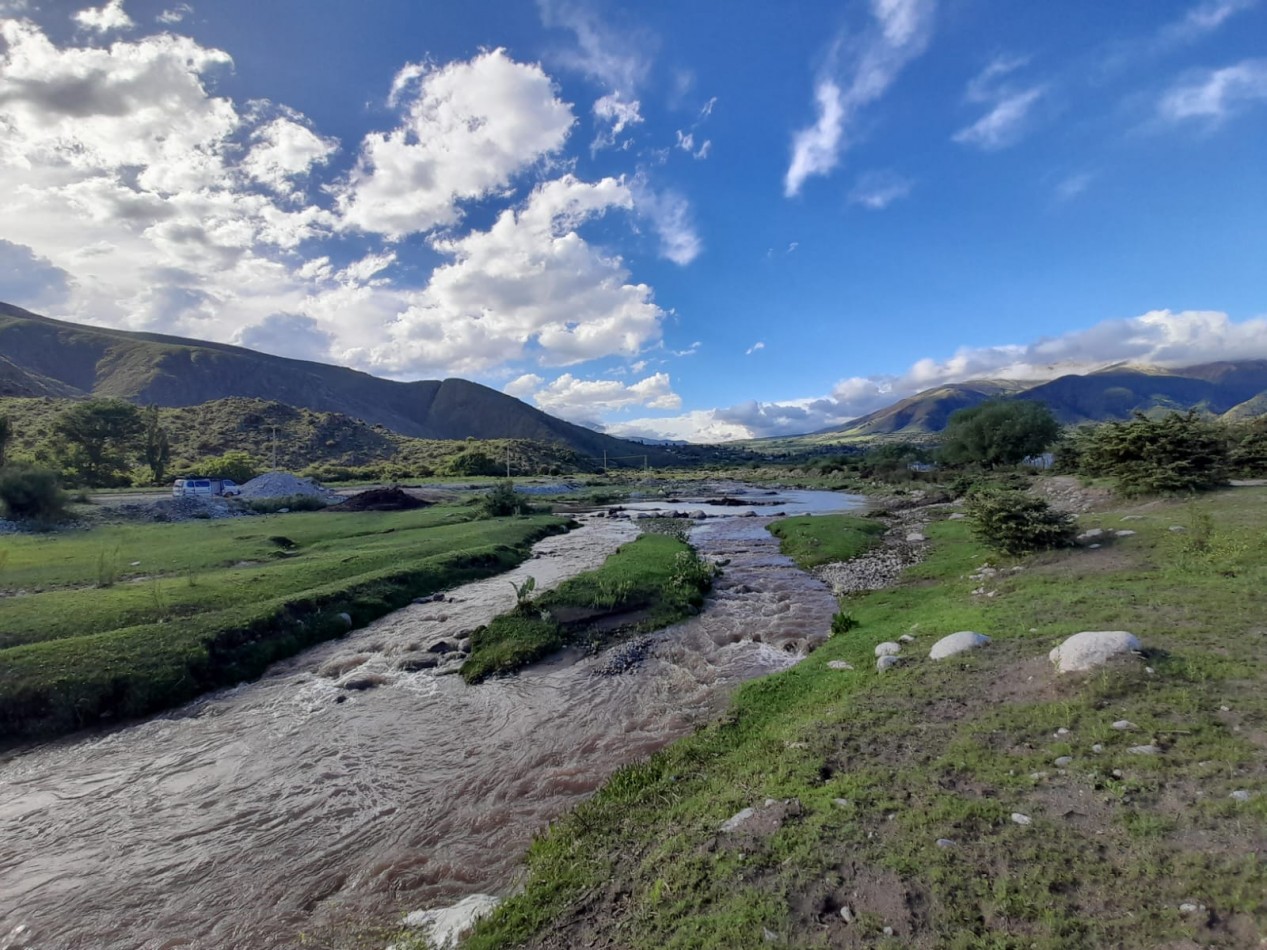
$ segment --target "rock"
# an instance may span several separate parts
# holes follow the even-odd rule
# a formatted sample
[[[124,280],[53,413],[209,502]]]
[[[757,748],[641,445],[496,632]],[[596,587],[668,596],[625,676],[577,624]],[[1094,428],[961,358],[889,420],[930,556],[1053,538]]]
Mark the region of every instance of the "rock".
[[[1059,768],[1065,768],[1072,764],[1074,758],[1067,756],[1061,756],[1055,759],[1053,764]]]
[[[900,644],[889,641],[878,644],[875,648],[874,653],[876,657],[893,656],[900,654],[901,650]]]
[[[1168,528],[1169,532],[1179,533],[1184,532],[1188,529],[1181,525],[1173,525]]]
[[[1206,910],[1205,906],[1199,903],[1185,902],[1179,905],[1178,909],[1181,914],[1186,915],[1194,914]]]
[[[1102,547],[1102,545],[1098,543],[1094,543],[1090,545],[1089,544],[1089,549],[1098,549]]]
[[[926,541],[926,537],[920,532],[911,532],[906,535],[906,541],[913,543],[921,543]]]
[[[882,934],[887,937],[892,937],[895,933],[894,928],[890,926],[885,926],[882,930]]]
[[[778,934],[768,928],[763,928],[762,935],[764,943],[776,943],[779,939]]]
[[[1055,736],[1061,737],[1069,734],[1070,730],[1066,727],[1061,727],[1056,730]]]
[[[842,660],[832,660],[827,663],[828,669],[839,670],[852,670],[854,669],[853,665],[846,661]]]
[[[724,822],[720,827],[720,831],[727,833],[735,831],[755,815],[756,811],[753,807],[748,807],[743,809]]]
[[[427,648],[429,653],[438,654],[443,654],[453,652],[456,648],[453,644],[445,640],[441,640],[432,644]]]
[[[1252,797],[1252,793],[1247,790],[1236,790],[1230,793],[1229,797],[1234,800],[1242,803],[1250,801]]]
[[[987,645],[990,641],[990,637],[971,631],[961,631],[942,638],[935,643],[929,652],[929,658],[933,660],[940,660],[977,648]]]
[[[407,672],[414,672],[426,669],[433,669],[439,664],[439,660],[435,655],[427,654],[419,654],[406,657],[398,661],[396,665],[399,670]]]
[[[1114,535],[1118,538],[1123,538],[1135,536],[1136,532],[1132,530],[1117,530]]]
[[[1081,533],[1077,535],[1076,540],[1084,542],[1098,539],[1104,536],[1104,529],[1100,528],[1094,528]]]
[[[898,642],[903,644],[915,642],[916,638],[913,636],[908,634],[904,634],[898,638]]]
[[[948,516],[948,520],[954,521],[957,520],[962,520],[966,518],[965,514],[961,512],[955,512]]]
[[[1023,826],[1032,824],[1032,819],[1027,815],[1020,813],[1011,813],[1011,820],[1015,823]]]
[[[1133,722],[1124,719],[1113,722],[1111,727],[1115,730],[1120,731],[1130,731],[1138,728]]]
[[[900,662],[899,657],[892,655],[885,655],[877,658],[876,667],[878,672],[883,672],[895,666]]]
[[[1088,631],[1073,635],[1049,653],[1049,658],[1057,667],[1059,673],[1086,671],[1103,665],[1115,656],[1128,654],[1141,649],[1140,641],[1132,634],[1124,631]]]
[[[856,918],[854,913],[848,905],[842,905],[839,912],[841,917],[846,924],[853,923]]]
[[[350,630],[353,626],[353,620],[350,614],[346,612],[342,612],[337,615],[337,619],[346,627]]]
[[[328,661],[319,668],[318,675],[328,678],[338,678],[367,662],[371,657],[367,654],[360,654],[348,657],[339,657]]]
[[[1157,745],[1151,744],[1133,746],[1127,749],[1127,753],[1138,755],[1158,755],[1162,750]]]
[[[936,842],[937,847],[944,849],[953,847],[957,844],[953,839],[943,838],[938,838]]]
[[[848,799],[840,798],[833,799],[833,804],[839,807],[849,807],[851,803]]]
[[[1091,746],[1091,751],[1095,754],[1101,754],[1104,750],[1104,746],[1098,743]]]
[[[357,676],[339,684],[342,689],[350,691],[364,691],[389,683],[387,677],[377,674],[370,673]]]
[[[429,946],[441,950],[452,950],[457,947],[460,937],[481,918],[488,915],[502,901],[498,897],[476,893],[448,908],[412,912],[405,917],[404,924],[408,927],[422,930]]]

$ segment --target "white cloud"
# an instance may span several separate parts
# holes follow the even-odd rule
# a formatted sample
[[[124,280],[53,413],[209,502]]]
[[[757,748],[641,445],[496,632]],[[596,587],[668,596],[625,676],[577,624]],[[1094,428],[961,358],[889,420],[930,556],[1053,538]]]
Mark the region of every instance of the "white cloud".
[[[525,400],[530,399],[542,410],[558,417],[595,426],[604,415],[637,407],[670,410],[680,408],[682,400],[672,389],[670,376],[666,373],[657,373],[631,384],[609,379],[582,379],[566,372],[548,384],[538,375],[528,374],[514,380],[504,388],[505,392]]]
[[[656,191],[649,185],[644,176],[640,176],[634,180],[632,187],[637,211],[649,220],[659,239],[659,252],[661,256],[681,266],[691,263],[703,250],[703,244],[693,224],[689,202],[681,195],[673,191]]]
[[[765,348],[766,344],[762,341],[758,341],[751,346],[745,351],[745,355],[751,355]]]
[[[433,248],[453,260],[435,269],[425,289],[409,298],[407,307],[387,326],[390,342],[370,348],[364,356],[370,366],[393,370],[432,368],[448,373],[474,373],[530,355],[545,365],[566,365],[610,355],[634,356],[659,339],[663,311],[654,303],[649,286],[631,283],[620,258],[605,256],[578,235],[579,226],[611,209],[633,210],[634,200],[628,185],[610,177],[590,185],[569,175],[537,187],[522,208],[503,211],[488,231],[473,231],[460,238],[432,240]]]
[[[161,23],[167,25],[174,25],[183,21],[185,18],[193,13],[193,7],[188,3],[179,3],[171,8],[163,11],[157,15],[156,20]]]
[[[678,148],[698,160],[707,158],[711,151],[712,145],[711,140],[705,140],[696,148],[694,133],[677,130],[676,135]]]
[[[257,128],[252,136],[254,144],[241,163],[243,170],[251,177],[281,194],[293,194],[296,188],[295,180],[307,176],[314,166],[326,163],[339,146],[336,141],[319,136],[306,125],[289,116],[283,116]]]
[[[614,93],[632,96],[645,80],[650,62],[639,47],[639,38],[628,32],[618,32],[605,25],[587,5],[571,0],[538,0],[538,7],[544,26],[567,29],[576,36],[577,47],[564,53],[561,57],[565,66],[580,72],[605,85]]]
[[[1071,373],[1083,373],[1121,362],[1174,368],[1218,361],[1267,358],[1267,316],[1236,322],[1223,312],[1159,310],[1131,318],[1104,321],[1087,329],[1026,343],[962,348],[946,359],[922,358],[899,374],[847,378],[837,382],[828,395],[770,402],[748,402],[722,409],[696,410],[675,417],[637,419],[607,428],[611,434],[704,441],[721,441],[812,432],[838,425],[922,391],[942,385],[984,378],[1040,381]]]
[[[1257,6],[1259,0],[1205,0],[1193,7],[1179,20],[1164,27],[1157,36],[1156,45],[1166,47],[1194,41],[1219,28],[1234,15]]]
[[[135,25],[123,8],[123,0],[110,0],[105,6],[98,8],[90,8],[75,13],[73,18],[82,28],[101,33],[129,29]]]
[[[849,125],[861,109],[881,98],[896,79],[905,65],[924,51],[928,44],[935,5],[934,0],[871,0],[873,24],[852,56],[840,82],[830,69],[815,85],[816,121],[793,136],[791,161],[785,177],[784,192],[787,197],[797,196],[807,178],[827,174],[835,168],[841,155],[852,144],[846,140]]]
[[[504,187],[514,175],[562,148],[574,120],[570,105],[557,98],[552,82],[539,65],[516,63],[501,48],[480,54],[471,60],[434,67],[411,64],[398,71],[390,102],[404,105],[403,123],[389,132],[366,135],[356,169],[338,198],[345,225],[394,239],[456,223],[461,218],[460,202],[484,197]]]
[[[1158,104],[1158,112],[1163,119],[1174,122],[1192,119],[1204,119],[1217,122],[1227,118],[1247,104],[1267,101],[1267,59],[1250,59],[1231,66],[1195,74],[1177,84],[1165,93]]]
[[[988,151],[998,150],[1016,144],[1024,135],[1031,111],[1048,90],[1041,85],[1019,88],[1006,79],[1029,61],[1024,57],[997,57],[968,83],[965,98],[968,102],[989,104],[990,108],[980,119],[955,133],[952,140],[961,144],[973,146]]]
[[[914,188],[914,182],[892,171],[883,170],[868,172],[860,176],[848,196],[849,202],[873,210],[882,210],[894,202],[908,196]]]
[[[614,146],[622,132],[631,126],[641,124],[644,120],[640,112],[640,103],[636,100],[629,102],[624,101],[619,93],[610,93],[594,102],[593,111],[596,120],[600,125],[599,131],[591,145],[591,152]]]

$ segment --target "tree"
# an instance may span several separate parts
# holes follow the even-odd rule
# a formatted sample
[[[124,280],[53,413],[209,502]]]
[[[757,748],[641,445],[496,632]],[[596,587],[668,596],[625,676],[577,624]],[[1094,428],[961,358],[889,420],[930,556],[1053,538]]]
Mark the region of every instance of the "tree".
[[[1041,454],[1059,436],[1060,426],[1047,406],[1041,403],[1021,400],[991,400],[975,407],[958,411],[951,415],[943,436],[941,454],[943,461],[953,465],[979,465],[993,467],[1018,464],[1026,458]]]
[[[217,457],[206,460],[198,465],[198,472],[209,477],[230,479],[240,484],[248,482],[257,475],[259,466],[257,460],[244,451],[233,450],[228,451]]]
[[[140,411],[136,406],[118,399],[96,399],[74,404],[58,415],[53,427],[54,436],[60,443],[57,447],[67,466],[82,484],[95,488],[123,482],[122,472],[129,467],[139,448],[138,443],[145,427]]]
[[[1104,424],[1091,430],[1081,438],[1080,470],[1084,475],[1114,477],[1122,494],[1179,493],[1211,489],[1227,483],[1229,451],[1225,432],[1218,425],[1201,418],[1194,410],[1184,414],[1172,413],[1158,421],[1139,413],[1130,421]]]
[[[162,484],[170,457],[170,447],[167,431],[161,426],[157,406],[151,405],[145,410],[144,458],[151,471],[153,480],[157,484]]]
[[[0,416],[0,466],[5,465],[7,444],[11,441],[13,433],[12,425],[7,416]]]

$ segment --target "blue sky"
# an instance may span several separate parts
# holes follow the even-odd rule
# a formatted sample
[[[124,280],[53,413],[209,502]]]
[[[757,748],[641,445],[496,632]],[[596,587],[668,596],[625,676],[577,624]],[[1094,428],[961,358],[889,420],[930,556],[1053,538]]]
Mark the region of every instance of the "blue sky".
[[[559,416],[625,435],[715,440],[810,431],[839,423],[929,386],[982,376],[1036,379],[1120,361],[1171,365],[1267,355],[1267,0],[1072,0],[1050,5],[986,0],[849,0],[832,3],[411,2],[113,0],[104,4],[0,0],[0,299],[68,320],[224,341],[404,379],[463,376],[506,391]]]

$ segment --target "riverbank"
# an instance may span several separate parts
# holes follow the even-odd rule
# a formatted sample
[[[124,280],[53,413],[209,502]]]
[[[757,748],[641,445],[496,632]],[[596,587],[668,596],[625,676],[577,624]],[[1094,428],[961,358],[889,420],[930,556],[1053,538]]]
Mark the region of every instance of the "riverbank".
[[[0,595],[0,738],[61,733],[110,720],[144,715],[179,704],[203,692],[258,677],[270,663],[365,624],[417,598],[505,570],[523,561],[534,541],[565,529],[565,520],[549,516],[480,519],[466,506],[435,506],[424,510],[387,513],[317,513],[259,517],[243,521],[101,527],[92,532],[5,538]]]
[[[1081,514],[1082,530],[1102,532],[1074,549],[1013,561],[988,554],[953,507],[924,508],[928,527],[904,535],[926,556],[892,588],[852,595],[848,607],[858,624],[788,671],[743,685],[724,718],[615,775],[600,792],[553,826],[529,851],[526,886],[474,932],[467,947],[631,947],[884,946],[892,947],[1256,946],[1267,934],[1267,682],[1263,617],[1267,581],[1267,491],[1248,488],[1220,492],[1191,503],[1152,500]],[[1047,653],[1074,632],[1130,630],[1145,648],[1088,674],[1058,674]],[[939,662],[927,658],[934,642],[966,629],[990,636],[989,645]],[[896,663],[878,673],[876,646],[897,644]]]

